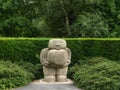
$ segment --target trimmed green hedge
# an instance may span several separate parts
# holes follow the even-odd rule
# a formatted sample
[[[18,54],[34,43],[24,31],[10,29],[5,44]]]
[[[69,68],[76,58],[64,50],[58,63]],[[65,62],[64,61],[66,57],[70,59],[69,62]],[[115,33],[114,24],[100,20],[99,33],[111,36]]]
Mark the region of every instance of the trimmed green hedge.
[[[101,57],[94,57],[90,59],[89,59],[83,64],[84,63],[80,64],[82,63],[77,64],[70,69],[70,71],[73,76],[74,81],[77,86],[85,90],[120,90],[120,62],[112,61],[109,60]]]
[[[1,38],[0,41],[0,59],[3,60],[11,60],[13,62],[25,61],[30,62],[34,64],[39,63],[39,54],[42,49],[48,46],[48,41],[50,38],[18,38]],[[120,56],[120,39],[116,38],[118,39],[90,39],[82,38],[84,39],[77,38],[79,39],[72,38],[74,39],[69,38],[67,39],[66,39],[68,43],[68,47],[71,49],[72,53],[72,64],[77,63],[83,57],[87,57],[102,56],[108,58],[112,60],[119,60]]]
[[[17,40],[1,40],[0,43],[0,59],[6,60],[10,60],[14,62],[19,61],[25,61],[34,63],[38,63],[39,62],[39,58],[38,58],[40,50],[46,46],[47,42],[48,41],[41,40],[43,41],[39,40],[41,41],[31,40],[27,40],[21,39],[23,40],[19,40],[15,39]]]

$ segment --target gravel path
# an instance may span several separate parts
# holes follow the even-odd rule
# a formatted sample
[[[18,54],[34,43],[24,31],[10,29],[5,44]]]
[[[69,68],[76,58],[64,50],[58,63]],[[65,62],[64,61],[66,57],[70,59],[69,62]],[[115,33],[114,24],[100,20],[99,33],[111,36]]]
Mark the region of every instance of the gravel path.
[[[76,87],[72,84],[30,84],[28,85],[27,86],[16,89],[14,90],[82,90]]]
[[[74,85],[74,84],[72,80],[68,79],[67,78],[67,82],[64,82],[60,83],[62,82],[48,83],[43,81],[43,79],[39,79],[41,80],[36,80],[32,82],[26,86],[15,89],[13,90],[82,90],[78,88]]]

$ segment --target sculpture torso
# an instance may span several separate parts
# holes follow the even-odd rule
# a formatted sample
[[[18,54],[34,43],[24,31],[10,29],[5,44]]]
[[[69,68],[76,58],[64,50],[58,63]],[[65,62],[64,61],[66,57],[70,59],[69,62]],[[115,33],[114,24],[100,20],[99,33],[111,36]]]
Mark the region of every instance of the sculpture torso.
[[[51,50],[48,52],[47,59],[50,64],[58,65],[62,66],[66,64],[68,59],[68,52],[64,49],[62,49],[58,50],[54,49],[52,50]]]

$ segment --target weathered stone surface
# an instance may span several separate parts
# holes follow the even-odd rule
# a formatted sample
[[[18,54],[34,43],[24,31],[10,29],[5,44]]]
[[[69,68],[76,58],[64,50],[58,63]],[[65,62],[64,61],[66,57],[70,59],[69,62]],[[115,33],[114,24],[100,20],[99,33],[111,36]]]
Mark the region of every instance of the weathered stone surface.
[[[61,39],[51,39],[48,44],[48,48],[51,49],[65,49],[67,45],[65,40]]]
[[[63,49],[59,50],[57,50],[53,49],[55,50],[50,50],[48,53],[47,59],[49,63],[57,65],[61,65],[62,66],[66,64],[67,62],[68,56],[68,52],[67,51]]]
[[[46,82],[65,82],[67,81],[67,77],[65,76],[67,76],[68,66],[71,62],[71,52],[69,48],[67,48],[67,44],[65,40],[61,39],[51,39],[48,44],[48,48],[43,49],[40,54],[40,60],[43,66],[44,79],[42,79]]]

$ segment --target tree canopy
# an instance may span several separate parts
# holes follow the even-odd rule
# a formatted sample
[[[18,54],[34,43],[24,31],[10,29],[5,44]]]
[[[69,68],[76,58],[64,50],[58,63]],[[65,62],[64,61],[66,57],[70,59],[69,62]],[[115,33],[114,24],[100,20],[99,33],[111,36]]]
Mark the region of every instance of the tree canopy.
[[[3,37],[96,37],[100,38],[101,37],[120,37],[120,0],[0,0],[0,36]]]

